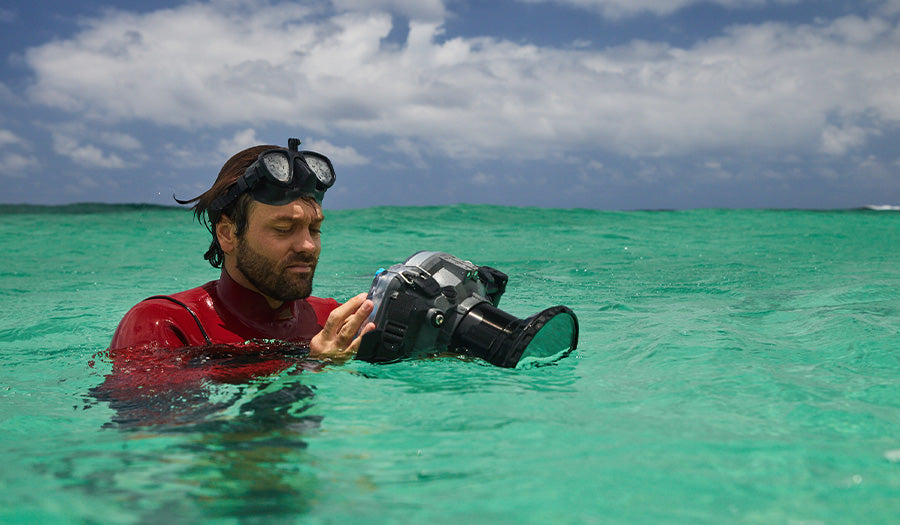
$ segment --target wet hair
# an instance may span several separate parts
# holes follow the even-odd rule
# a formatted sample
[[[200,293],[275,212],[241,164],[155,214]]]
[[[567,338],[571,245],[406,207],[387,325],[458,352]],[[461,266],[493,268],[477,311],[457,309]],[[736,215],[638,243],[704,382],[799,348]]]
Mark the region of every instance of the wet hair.
[[[280,146],[266,145],[258,145],[244,150],[231,157],[222,167],[216,180],[210,189],[195,198],[187,200],[174,199],[180,204],[187,204],[194,203],[192,208],[195,218],[208,229],[212,235],[211,245],[203,257],[215,268],[221,268],[224,261],[224,253],[219,245],[216,233],[216,226],[223,216],[227,216],[235,225],[235,235],[242,236],[247,227],[251,198],[247,193],[242,194],[233,202],[221,210],[211,210],[210,206],[215,199],[224,194],[259,156],[263,152],[272,149],[278,149]]]

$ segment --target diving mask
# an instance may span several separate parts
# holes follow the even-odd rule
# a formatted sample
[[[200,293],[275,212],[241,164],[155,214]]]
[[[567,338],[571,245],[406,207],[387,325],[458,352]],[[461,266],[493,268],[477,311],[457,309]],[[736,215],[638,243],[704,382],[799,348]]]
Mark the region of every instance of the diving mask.
[[[255,200],[265,204],[277,206],[287,204],[301,197],[313,197],[317,202],[322,203],[325,191],[334,184],[335,176],[333,165],[327,157],[319,153],[308,151],[298,151],[300,140],[291,137],[288,142],[288,149],[271,149],[263,152],[258,157],[226,192],[211,203],[210,210],[221,211],[246,192]]]

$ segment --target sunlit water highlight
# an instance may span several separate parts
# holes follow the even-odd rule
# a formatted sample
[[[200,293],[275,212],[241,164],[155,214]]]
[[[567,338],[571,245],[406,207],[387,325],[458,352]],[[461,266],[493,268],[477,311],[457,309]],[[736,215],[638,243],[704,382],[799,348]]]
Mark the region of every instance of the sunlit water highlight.
[[[302,362],[281,374],[236,384],[208,382],[198,399],[170,399],[173,407],[185,407],[178,425],[115,426],[111,404],[93,394],[111,369],[104,350],[121,315],[142,297],[194,287],[218,275],[202,259],[209,235],[182,210],[146,207],[79,206],[62,208],[0,207],[0,453],[0,522],[194,523],[198,522],[415,523],[886,523],[900,515],[900,276],[895,250],[900,243],[900,213],[889,211],[750,211],[612,212],[467,206],[330,211],[315,293],[343,300],[369,287],[373,273],[423,249],[443,251],[502,270],[511,277],[500,307],[521,318],[558,303],[570,306],[580,318],[579,350],[552,366],[514,371],[450,358],[378,366],[359,362],[308,371]]]

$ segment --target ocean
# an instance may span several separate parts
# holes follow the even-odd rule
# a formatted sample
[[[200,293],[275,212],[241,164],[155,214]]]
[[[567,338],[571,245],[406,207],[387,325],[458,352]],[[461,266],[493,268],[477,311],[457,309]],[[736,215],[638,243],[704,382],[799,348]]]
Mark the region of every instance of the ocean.
[[[545,366],[509,370],[451,356],[379,365],[361,362],[294,369],[237,383],[209,381],[189,398],[176,388],[157,392],[153,402],[180,411],[179,423],[115,425],[117,406],[96,392],[112,370],[105,349],[122,314],[144,297],[188,289],[218,277],[202,257],[210,235],[185,209],[149,206],[75,205],[58,207],[0,206],[0,523],[627,523],[849,524],[894,522],[900,514],[900,305],[900,212],[868,210],[758,210],[608,211],[485,206],[393,207],[327,211],[314,294],[344,300],[369,288],[376,269],[400,262],[419,250],[441,251],[503,271],[510,279],[499,308],[521,318],[561,303],[578,314],[580,337],[576,352]]]

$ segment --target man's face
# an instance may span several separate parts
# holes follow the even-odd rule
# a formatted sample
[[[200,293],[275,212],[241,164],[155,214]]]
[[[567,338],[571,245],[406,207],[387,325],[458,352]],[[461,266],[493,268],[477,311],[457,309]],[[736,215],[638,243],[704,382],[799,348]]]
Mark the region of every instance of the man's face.
[[[250,205],[247,229],[237,240],[234,253],[236,267],[261,294],[278,301],[290,301],[308,297],[311,293],[314,273],[321,250],[321,226],[324,218],[320,206],[305,200],[299,199],[287,205],[275,206],[254,202]]]

